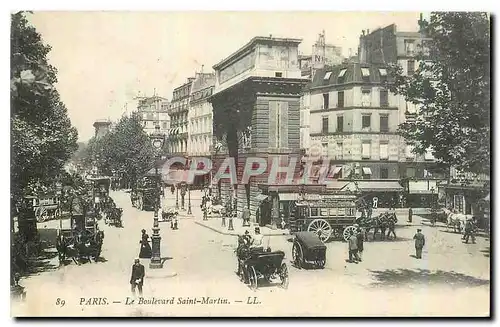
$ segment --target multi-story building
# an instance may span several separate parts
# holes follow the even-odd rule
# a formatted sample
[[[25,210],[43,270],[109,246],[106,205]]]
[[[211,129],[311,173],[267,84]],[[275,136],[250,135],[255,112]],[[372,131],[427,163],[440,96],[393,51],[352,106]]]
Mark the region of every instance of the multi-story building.
[[[212,144],[213,130],[213,118],[212,105],[208,100],[213,92],[215,81],[215,77],[213,73],[197,73],[191,88],[190,105],[188,115],[189,124],[188,133],[188,142],[187,153],[190,158],[201,157],[209,157]],[[194,181],[198,185],[209,180],[207,175]]]
[[[377,197],[381,205],[388,205],[395,200],[405,198],[408,205],[430,204],[431,199],[437,197],[437,183],[443,176],[433,175],[433,169],[437,166],[430,150],[424,155],[416,155],[413,151],[397,133],[398,125],[408,119],[415,119],[419,109],[402,97],[392,94],[383,85],[391,80],[387,68],[388,63],[397,63],[402,65],[405,74],[412,74],[415,70],[415,56],[423,47],[425,40],[420,33],[397,32],[395,24],[368,34],[364,31],[360,38],[359,60],[346,60],[343,64],[318,70],[309,89],[311,118],[310,127],[311,142],[310,149],[319,148],[323,157],[336,163],[331,173],[339,179],[345,178],[353,167],[359,167],[359,174],[363,179],[378,180],[376,184],[372,182],[359,184],[361,189]],[[399,186],[401,179],[405,181],[402,185],[404,189]]]
[[[247,44],[214,66],[216,79],[214,93],[210,99],[213,107],[214,119],[214,139],[220,146],[214,147],[213,164],[216,171],[228,155],[235,159],[238,181],[241,181],[246,159],[259,156],[268,162],[268,167],[262,175],[252,177],[245,185],[233,185],[226,179],[219,181],[216,191],[223,199],[236,198],[237,211],[241,212],[245,208],[250,210],[252,220],[262,225],[280,225],[280,213],[285,203],[294,197],[287,197],[285,189],[297,191],[297,184],[289,185],[282,183],[269,183],[268,178],[272,160],[277,159],[283,166],[293,156],[298,157],[300,152],[299,119],[299,101],[302,88],[307,83],[307,79],[302,78],[298,60],[298,46],[302,40],[297,39],[266,37],[255,37]],[[297,175],[300,168],[296,165]]]
[[[145,132],[150,134],[156,131],[156,126],[159,126],[160,132],[166,134],[168,133],[170,126],[170,119],[168,114],[168,110],[169,104],[168,100],[162,97],[156,95],[149,97],[142,97],[138,99],[137,114],[140,118]]]
[[[316,42],[312,48],[312,61],[311,66],[313,70],[317,69],[321,69],[326,66],[330,66],[337,65],[341,63],[343,59],[342,54],[342,48],[334,45],[326,43],[325,36],[325,30],[321,33],[320,33]]]
[[[172,99],[168,111],[170,118],[170,126],[168,147],[170,153],[181,155],[186,155],[188,148],[188,116],[191,88],[193,82],[195,78],[188,78],[187,82],[174,89]]]

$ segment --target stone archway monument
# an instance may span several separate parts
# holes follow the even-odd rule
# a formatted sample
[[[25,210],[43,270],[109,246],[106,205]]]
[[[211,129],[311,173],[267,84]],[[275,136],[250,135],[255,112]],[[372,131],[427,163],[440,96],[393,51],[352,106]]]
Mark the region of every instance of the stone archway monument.
[[[300,157],[300,116],[299,107],[301,90],[309,80],[302,78],[298,60],[298,46],[302,40],[298,39],[263,37],[255,37],[247,44],[214,66],[216,78],[214,93],[209,101],[212,103],[214,119],[214,143],[222,144],[221,149],[213,158],[213,168],[216,173],[220,165],[227,156],[234,157],[239,185],[233,185],[236,193],[238,215],[245,206],[250,209],[252,222],[256,221],[255,213],[259,205],[259,184],[267,184],[272,159],[279,155],[281,166],[287,166],[288,160],[291,156]],[[263,174],[250,178],[249,183],[241,184],[246,159],[250,157],[259,157],[267,160],[267,168]],[[228,198],[231,187],[229,179],[222,179],[221,184],[222,199]],[[278,205],[277,195],[268,194],[273,207]],[[278,221],[280,217],[273,217],[273,224]],[[299,163],[295,168],[298,175]]]

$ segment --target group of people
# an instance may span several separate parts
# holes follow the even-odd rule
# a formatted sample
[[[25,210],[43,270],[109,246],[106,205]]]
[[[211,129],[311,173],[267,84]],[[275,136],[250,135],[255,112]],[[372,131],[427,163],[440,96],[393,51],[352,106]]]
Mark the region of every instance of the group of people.
[[[358,263],[362,261],[362,256],[364,249],[364,233],[357,223],[355,224],[356,230],[352,231],[348,240],[349,259],[348,260],[349,263]],[[419,228],[413,238],[415,247],[415,258],[420,259],[422,258],[422,252],[425,245],[425,238],[422,233],[422,229]]]

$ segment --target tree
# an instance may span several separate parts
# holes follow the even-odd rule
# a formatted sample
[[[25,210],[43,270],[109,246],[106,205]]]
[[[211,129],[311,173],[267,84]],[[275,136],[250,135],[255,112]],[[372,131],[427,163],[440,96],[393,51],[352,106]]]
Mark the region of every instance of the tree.
[[[148,135],[144,131],[138,116],[133,115],[130,117],[122,117],[110,132],[104,136],[97,138],[92,138],[87,144],[84,162],[88,164],[96,163],[101,173],[106,174],[111,174],[113,170],[123,172],[132,185],[153,166],[155,155],[151,142]]]
[[[77,131],[71,124],[67,114],[67,110],[54,86],[57,81],[55,68],[47,63],[47,55],[51,48],[43,43],[40,35],[34,27],[30,26],[23,11],[11,15],[11,70],[10,74],[11,82],[11,133],[12,137],[11,154],[11,192],[14,198],[18,198],[35,184],[49,184],[53,182],[54,178],[62,172],[65,163],[76,149]]]
[[[401,66],[393,65],[390,70],[395,82],[388,85],[391,91],[403,95],[408,101],[419,106],[419,113],[414,120],[409,120],[400,125],[399,132],[414,148],[416,153],[423,153],[430,148],[438,162],[450,166],[454,166],[460,170],[476,173],[485,173],[489,175],[490,167],[490,24],[488,14],[473,12],[437,12],[431,14],[430,21],[421,21],[422,34],[429,38],[424,44],[428,51],[422,51],[417,57],[420,66],[412,76],[403,76]]]

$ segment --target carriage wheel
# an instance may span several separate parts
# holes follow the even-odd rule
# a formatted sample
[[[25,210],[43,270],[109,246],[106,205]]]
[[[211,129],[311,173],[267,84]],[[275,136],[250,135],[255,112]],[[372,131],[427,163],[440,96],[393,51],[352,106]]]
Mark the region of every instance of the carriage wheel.
[[[343,237],[346,242],[348,241],[352,233],[356,232],[356,227],[352,226],[349,226],[345,228],[343,232]]]
[[[258,283],[257,274],[254,267],[253,266],[249,266],[251,267],[248,267],[248,275],[250,286],[250,287],[252,290],[256,290],[258,287]]]
[[[38,207],[36,210],[36,216],[37,222],[45,222],[48,218],[48,213],[46,208],[42,207]]]
[[[317,259],[315,262],[315,264],[318,268],[323,269],[326,263],[326,258],[321,258],[323,259]]]
[[[296,242],[294,242],[292,249],[292,256],[294,264],[297,268],[302,268],[303,258],[303,251],[301,246],[300,243]]]
[[[281,287],[285,289],[287,289],[289,284],[289,278],[288,271],[287,267],[285,263],[282,263],[279,273],[281,280]]]
[[[309,224],[308,229],[308,231],[313,232],[318,235],[320,239],[322,242],[326,242],[330,237],[332,233],[332,229],[331,226],[326,220],[322,219],[315,219]]]

